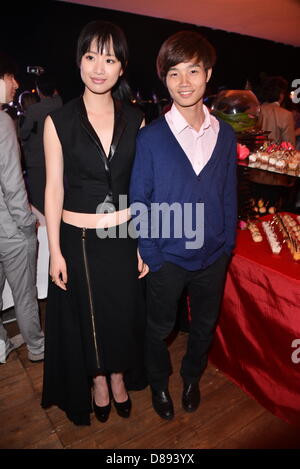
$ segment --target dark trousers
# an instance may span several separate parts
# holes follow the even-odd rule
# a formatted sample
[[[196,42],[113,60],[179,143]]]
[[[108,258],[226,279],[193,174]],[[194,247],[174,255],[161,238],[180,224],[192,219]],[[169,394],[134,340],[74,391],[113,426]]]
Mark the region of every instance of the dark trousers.
[[[221,299],[222,299],[226,270],[229,258],[225,253],[218,260],[204,270],[188,271],[172,263],[165,262],[160,270],[156,272],[150,272],[147,277],[147,304],[148,308],[147,319],[146,346],[146,364],[149,383],[153,389],[166,389],[168,385],[168,378],[172,371],[170,357],[166,341],[174,327],[179,300],[183,290],[186,286],[190,299],[191,317],[190,329],[186,353],[183,358],[180,372],[184,381],[189,383],[198,382],[207,364],[209,347],[212,341],[215,327],[218,318]]]

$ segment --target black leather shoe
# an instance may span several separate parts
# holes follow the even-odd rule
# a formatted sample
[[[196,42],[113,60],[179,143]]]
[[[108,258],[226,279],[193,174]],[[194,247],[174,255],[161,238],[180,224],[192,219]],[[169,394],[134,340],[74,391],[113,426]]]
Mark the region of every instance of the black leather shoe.
[[[199,385],[198,383],[184,383],[184,387],[182,397],[182,405],[183,409],[187,412],[192,412],[196,411],[199,406],[201,398],[200,394]]]
[[[125,418],[129,418],[131,412],[132,404],[130,398],[128,394],[128,399],[124,402],[120,403],[118,402],[113,398],[114,405],[119,416]]]
[[[158,391],[152,389],[152,404],[154,409],[159,416],[164,419],[169,420],[173,419],[174,417],[174,409],[172,400],[168,390],[162,390]]]
[[[96,417],[100,422],[105,423],[108,419],[111,409],[111,402],[109,402],[109,404],[105,406],[98,406],[95,402],[94,397],[93,400],[92,405],[93,403],[93,409]]]

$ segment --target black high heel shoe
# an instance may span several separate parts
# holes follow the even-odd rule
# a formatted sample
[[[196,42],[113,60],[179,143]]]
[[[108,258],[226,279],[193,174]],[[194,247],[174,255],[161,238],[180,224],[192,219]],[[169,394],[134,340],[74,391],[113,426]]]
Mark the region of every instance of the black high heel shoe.
[[[128,395],[128,399],[124,402],[119,403],[113,398],[114,405],[116,409],[118,415],[123,418],[129,418],[131,411],[132,407],[132,403],[129,394]]]
[[[100,422],[105,423],[108,419],[110,414],[111,408],[111,400],[108,405],[104,406],[98,406],[95,402],[94,397],[92,403],[94,412],[96,417]]]
[[[110,379],[108,384],[110,397],[113,401],[116,410],[118,415],[123,418],[129,418],[131,411],[132,407],[132,403],[129,395],[127,392],[128,397],[126,401],[124,402],[117,402],[114,397],[112,389],[112,384],[111,379]]]

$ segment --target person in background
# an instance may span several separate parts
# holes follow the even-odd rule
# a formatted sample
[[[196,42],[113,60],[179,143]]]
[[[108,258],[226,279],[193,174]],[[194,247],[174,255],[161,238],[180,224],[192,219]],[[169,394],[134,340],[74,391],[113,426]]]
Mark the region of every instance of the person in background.
[[[296,142],[296,150],[300,150],[300,103],[293,102],[291,98],[291,96],[287,96],[285,103],[285,108],[291,112],[293,116],[294,122],[294,126]]]
[[[174,416],[173,402],[168,387],[171,363],[166,340],[174,328],[178,303],[183,289],[187,287],[190,300],[191,316],[189,337],[186,353],[182,361],[181,374],[183,381],[182,406],[185,411],[194,412],[200,404],[199,381],[207,363],[208,352],[218,317],[227,266],[235,241],[237,215],[236,160],[236,137],[231,127],[210,114],[203,102],[206,85],[210,78],[215,60],[215,51],[209,42],[196,31],[181,31],[170,37],[163,44],[157,57],[157,69],[159,77],[167,87],[173,101],[171,109],[164,115],[141,130],[138,135],[136,156],[131,179],[130,199],[132,212],[135,205],[144,207],[137,219],[140,231],[139,244],[140,255],[150,269],[147,279],[147,298],[146,361],[148,380],[151,387],[153,408],[161,418],[171,420]],[[160,223],[155,223],[157,206],[161,207]],[[198,229],[189,236],[191,226]],[[174,210],[173,218],[167,208]],[[204,207],[203,216],[199,215]]]
[[[285,141],[291,143],[294,147],[296,142],[293,116],[291,112],[281,106],[285,99],[288,87],[288,83],[283,77],[269,77],[264,80],[262,85],[260,99],[262,104],[259,119],[259,124],[262,130],[271,132],[269,135],[269,140],[279,143]]]
[[[24,155],[24,159],[26,172],[27,186],[30,203],[37,208],[40,212],[44,214],[44,197],[46,181],[45,160],[43,142],[43,132],[45,119],[49,113],[61,107],[62,101],[56,90],[56,83],[54,77],[50,74],[46,72],[38,76],[36,80],[37,91],[40,101],[32,105],[28,108],[20,125],[19,134],[21,139]]]
[[[293,108],[291,110],[292,114],[293,114],[295,130],[296,144],[296,150],[300,151],[300,108],[299,104],[294,104]]]
[[[44,336],[40,324],[36,288],[36,252],[37,248],[36,229],[36,220],[29,206],[20,163],[20,151],[13,121],[4,111],[0,110],[0,363],[5,363],[10,352],[17,348],[25,342],[28,349],[28,359],[34,362],[44,360]],[[13,63],[5,54],[0,54],[0,106],[13,100],[18,84],[15,78],[15,68]],[[21,334],[9,339],[2,321],[1,312],[3,304],[2,295],[6,279],[12,291],[16,318]]]
[[[27,111],[30,106],[39,102],[39,98],[36,92],[26,91],[25,91],[20,94],[18,99],[19,105],[19,111],[18,128],[20,129],[24,121]],[[18,132],[19,134],[19,129]]]
[[[143,113],[130,103],[124,74],[128,59],[127,41],[120,27],[108,22],[95,21],[85,26],[79,36],[77,48],[77,61],[84,87],[83,95],[71,101],[46,118],[44,135],[47,178],[45,197],[45,211],[50,252],[50,273],[52,280],[49,285],[45,327],[46,347],[42,406],[58,405],[75,425],[89,425],[91,411],[102,424],[109,418],[112,400],[119,417],[128,418],[131,412],[131,400],[127,390],[144,388],[143,370],[144,320],[144,299],[141,278],[147,274],[147,268],[141,260],[137,251],[137,240],[128,235],[130,215],[127,202],[130,177],[135,151],[136,135],[143,122]],[[121,194],[125,199],[123,204],[119,204]]]
[[[272,142],[279,144],[283,142],[290,142],[294,147],[296,143],[295,126],[293,113],[283,107],[283,105],[287,97],[288,87],[288,82],[282,77],[276,76],[274,77],[268,77],[263,80],[258,96],[261,102],[261,109],[259,117],[259,125],[263,131],[271,131],[267,138]],[[295,202],[296,179],[284,174],[278,174],[274,172],[264,171],[257,169],[252,169],[249,173],[248,178],[250,182],[251,192],[256,202],[262,200],[264,204],[270,207],[274,207],[278,210],[289,210],[293,209]]]
[[[18,115],[16,121],[16,126],[17,136],[20,144],[21,152],[21,164],[23,172],[27,194],[28,192],[27,176],[25,173],[25,167],[24,152],[22,142],[20,135],[20,129],[24,121],[26,113],[29,107],[34,104],[40,101],[37,94],[30,91],[23,91],[19,96],[18,100],[19,106]]]

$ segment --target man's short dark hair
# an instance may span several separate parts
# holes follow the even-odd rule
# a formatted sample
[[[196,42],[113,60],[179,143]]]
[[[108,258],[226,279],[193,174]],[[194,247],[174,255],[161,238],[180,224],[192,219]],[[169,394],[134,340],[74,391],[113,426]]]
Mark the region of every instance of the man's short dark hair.
[[[49,97],[53,96],[54,93],[56,88],[56,81],[53,75],[47,72],[40,74],[36,79],[36,85],[41,93],[45,96]]]
[[[158,54],[156,63],[157,67],[157,72],[160,79],[165,83],[166,76],[170,68],[180,63],[195,59],[199,62],[202,62],[206,71],[214,66],[216,59],[216,53],[214,48],[207,39],[198,32],[194,31],[181,31],[169,37],[162,45]]]
[[[15,76],[17,72],[17,67],[14,61],[8,56],[4,53],[0,52],[0,78],[3,78],[5,74]]]
[[[262,85],[261,94],[261,101],[270,103],[274,102],[279,101],[281,93],[286,94],[288,89],[288,81],[283,78],[284,77],[278,76],[271,77],[267,77],[264,81]]]

